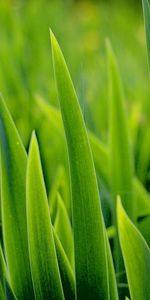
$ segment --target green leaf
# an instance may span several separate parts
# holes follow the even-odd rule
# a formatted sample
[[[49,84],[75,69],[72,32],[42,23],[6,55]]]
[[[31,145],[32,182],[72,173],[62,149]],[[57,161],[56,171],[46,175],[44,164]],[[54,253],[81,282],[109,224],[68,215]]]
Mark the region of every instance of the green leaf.
[[[129,140],[128,130],[127,125],[127,120],[124,103],[124,98],[121,81],[115,57],[113,53],[110,45],[108,45],[109,72],[109,89],[110,95],[109,99],[110,125],[110,134],[109,138],[110,146],[110,158],[109,156],[110,164],[110,178],[111,186],[113,197],[114,202],[116,203],[116,196],[120,195],[124,206],[127,212],[132,219],[136,218],[135,217],[135,202],[133,198],[133,170],[131,152],[131,146]]]
[[[109,162],[108,157],[109,155],[107,147],[102,143],[100,141],[93,133],[89,132],[89,138],[92,151],[93,155],[94,163],[97,171],[100,177],[102,177],[102,178],[107,186],[108,186],[109,175],[108,168],[109,167],[108,164]]]
[[[124,259],[127,276],[131,298],[133,300],[145,300],[150,299],[150,290],[149,286],[150,278],[150,250],[147,244],[141,234],[130,220],[122,206],[121,202],[122,201],[118,200],[117,212],[118,216],[118,226],[120,242]]]
[[[135,177],[134,180],[134,191],[136,200],[137,212],[137,218],[146,216],[150,215],[150,199],[149,195],[147,191],[141,182]]]
[[[69,188],[68,184],[65,170],[63,166],[59,166],[57,170],[56,175],[52,184],[50,192],[48,197],[50,209],[51,217],[53,224],[54,222],[56,217],[57,207],[57,193],[59,192],[63,198],[63,202],[64,202],[67,213],[69,216],[69,218],[71,213],[70,212],[71,210],[70,205],[71,207],[69,196]]]
[[[27,236],[26,211],[26,170],[27,156],[15,126],[4,102],[0,96],[0,136],[1,158],[1,190],[2,212],[2,225],[4,242],[4,246],[11,286],[17,298],[22,299],[28,299],[26,298],[34,299],[33,287],[32,282],[30,269]]]
[[[106,245],[107,253],[108,265],[109,281],[110,300],[119,300],[117,288],[117,284],[116,279],[114,267],[112,255],[109,242],[107,235],[106,233]]]
[[[53,127],[57,132],[60,136],[60,137],[64,137],[62,122],[61,115],[60,116],[60,111],[56,108],[45,101],[40,96],[36,96],[36,100],[38,105],[40,109],[44,114],[50,120],[51,124]]]
[[[138,156],[137,167],[137,174],[138,178],[142,181],[143,184],[145,184],[148,178],[149,167],[150,163],[150,154],[149,156],[150,150],[150,142],[149,138],[150,134],[150,127],[149,127],[144,130],[144,133],[141,139],[140,140],[140,147]]]
[[[16,298],[10,286],[9,279],[8,271],[6,265],[3,253],[1,246],[0,247],[0,299],[7,299],[12,300],[16,299]],[[5,296],[6,294],[6,298]]]
[[[75,264],[77,300],[84,299],[92,299],[94,300],[101,299],[105,300],[109,299],[108,284],[108,276],[106,250],[105,239],[105,234],[97,184],[93,160],[88,138],[83,118],[78,101],[66,64],[59,46],[53,34],[51,33],[52,50],[55,75],[57,85],[62,117],[64,125],[68,148],[70,167],[72,191],[73,213],[74,242],[75,246]]]
[[[7,272],[4,258],[1,246],[0,247],[0,299],[3,299],[1,300],[5,299],[5,295],[4,284],[4,279],[6,276]]]
[[[3,285],[1,281],[0,282],[0,298],[1,300],[5,300],[5,295]]]
[[[8,271],[7,270],[5,261],[2,248],[0,244],[0,280],[2,281],[3,276],[4,277],[8,279]]]
[[[150,67],[150,8],[148,0],[142,0],[143,6],[144,19],[145,23],[146,36],[147,46],[147,51],[148,59],[149,69]],[[150,72],[150,69],[149,70]]]
[[[57,256],[59,267],[62,282],[65,298],[67,300],[74,300],[75,298],[75,279],[74,274],[71,267],[67,257],[59,239],[54,229],[53,231],[55,244]]]
[[[45,300],[51,298],[49,299],[57,300],[64,299],[58,266],[53,236],[52,228],[48,203],[44,182],[41,165],[40,158],[37,141],[34,133],[32,136],[30,147],[27,170],[27,214],[28,236],[30,255],[30,260],[32,276],[36,298]]]
[[[57,195],[57,211],[54,225],[55,231],[57,234],[65,252],[67,256],[72,267],[73,269],[74,267],[74,249],[73,234],[70,222],[65,206],[61,197],[59,193]]]
[[[4,299],[11,300],[17,300],[17,299],[12,290],[7,280],[4,280],[5,288],[5,296],[6,298]]]

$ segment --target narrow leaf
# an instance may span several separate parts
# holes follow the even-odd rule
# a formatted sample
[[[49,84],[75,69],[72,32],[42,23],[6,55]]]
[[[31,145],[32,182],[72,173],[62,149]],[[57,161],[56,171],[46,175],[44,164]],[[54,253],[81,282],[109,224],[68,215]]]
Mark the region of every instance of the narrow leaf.
[[[150,299],[150,290],[149,286],[150,278],[150,250],[147,244],[144,239],[140,233],[130,220],[122,206],[121,202],[119,199],[117,208],[118,216],[118,226],[120,242],[124,259],[127,276],[131,298],[133,300],[145,300]]]
[[[73,234],[70,222],[65,206],[61,197],[59,193],[57,195],[57,212],[54,225],[55,231],[57,234],[65,252],[67,256],[72,267],[74,267],[74,249]]]
[[[76,296],[78,300],[89,299],[95,300],[100,299],[106,300],[109,299],[108,288],[108,279],[107,262],[104,229],[97,184],[96,177],[92,155],[86,130],[83,118],[75,91],[65,62],[59,46],[53,34],[51,32],[51,37],[54,68],[62,116],[68,147],[70,167],[72,190],[73,212],[74,241],[75,245],[75,262],[76,284]]]
[[[145,23],[146,38],[147,44],[147,51],[148,59],[149,69],[150,67],[150,8],[148,0],[142,0],[143,6],[144,19]],[[150,69],[149,70],[150,72]]]
[[[7,262],[10,279],[10,283],[15,293],[17,298],[24,299],[29,298],[34,300],[34,296],[29,261],[29,257],[27,239],[26,209],[26,198],[25,183],[27,156],[15,126],[4,102],[0,96],[0,136],[1,158],[1,190],[2,212],[2,223],[5,253]]]
[[[110,115],[110,158],[109,156],[110,164],[110,178],[111,186],[113,197],[114,202],[116,202],[116,197],[118,194],[120,195],[125,208],[131,218],[134,219],[135,217],[135,203],[133,197],[133,181],[132,183],[133,175],[133,170],[131,152],[131,146],[129,140],[128,130],[127,125],[127,118],[125,113],[124,98],[123,93],[122,86],[115,57],[113,53],[110,45],[108,45],[108,49],[109,69],[110,77],[109,81],[110,87],[109,109]]]
[[[30,261],[33,281],[36,299],[48,299],[59,300],[64,299],[58,266],[54,243],[48,203],[43,177],[41,166],[40,158],[37,141],[34,133],[31,140],[29,155],[27,171],[27,215],[28,235],[30,255]]]
[[[106,236],[106,243],[107,253],[108,265],[109,281],[110,300],[119,300],[117,288],[117,284],[116,279],[114,266],[113,261],[112,255],[109,242],[107,235]]]
[[[74,274],[71,267],[67,257],[62,246],[60,241],[55,231],[53,229],[54,237],[55,244],[57,256],[59,267],[62,282],[65,298],[67,300],[74,300],[75,298],[75,279]]]

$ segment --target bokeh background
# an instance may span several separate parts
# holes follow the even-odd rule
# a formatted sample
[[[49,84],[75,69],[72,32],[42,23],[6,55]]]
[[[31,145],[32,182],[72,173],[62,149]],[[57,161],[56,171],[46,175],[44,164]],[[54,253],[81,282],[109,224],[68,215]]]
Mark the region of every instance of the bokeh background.
[[[61,144],[56,134],[40,108],[37,100],[39,96],[44,101],[57,107],[58,103],[52,64],[49,31],[49,27],[53,30],[60,44],[66,59],[79,99],[87,127],[93,131],[103,142],[107,144],[108,110],[108,81],[106,43],[106,38],[110,39],[117,58],[123,83],[131,138],[135,160],[135,170],[148,189],[149,183],[149,157],[150,143],[147,138],[150,131],[149,121],[150,107],[149,103],[150,91],[147,62],[145,37],[141,1],[134,0],[126,1],[120,0],[88,1],[58,0],[16,1],[0,0],[0,90],[6,102],[27,150],[32,130],[36,129],[40,145],[43,165],[48,189],[50,188],[52,176],[58,165],[62,160],[63,152]],[[144,155],[146,170],[140,171],[143,166],[143,154],[144,150]],[[142,148],[145,139],[148,146]],[[55,152],[55,160],[53,156]]]

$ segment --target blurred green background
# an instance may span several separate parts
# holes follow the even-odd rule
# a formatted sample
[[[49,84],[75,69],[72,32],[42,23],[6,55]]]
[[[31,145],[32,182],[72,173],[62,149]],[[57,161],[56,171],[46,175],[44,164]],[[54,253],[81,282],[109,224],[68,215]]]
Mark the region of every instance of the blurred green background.
[[[149,182],[149,172],[139,170],[142,151],[149,151],[150,147],[148,142],[146,150],[142,146],[150,131],[149,117],[150,113],[149,99],[150,95],[144,28],[141,1],[108,1],[76,1],[70,0],[62,1],[58,0],[54,1],[16,1],[0,0],[0,91],[7,103],[26,148],[28,148],[31,133],[34,128],[38,135],[48,189],[55,169],[62,160],[63,152],[59,141],[56,135],[40,109],[37,102],[37,95],[57,107],[58,105],[52,65],[49,32],[49,27],[53,30],[60,44],[66,59],[79,99],[87,127],[91,129],[101,140],[107,143],[108,112],[108,91],[107,68],[106,39],[110,39],[117,57],[123,82],[130,130],[135,160],[136,172],[147,187]],[[147,171],[150,165],[149,157],[146,153],[146,165]],[[52,152],[55,152],[55,159],[52,159]]]

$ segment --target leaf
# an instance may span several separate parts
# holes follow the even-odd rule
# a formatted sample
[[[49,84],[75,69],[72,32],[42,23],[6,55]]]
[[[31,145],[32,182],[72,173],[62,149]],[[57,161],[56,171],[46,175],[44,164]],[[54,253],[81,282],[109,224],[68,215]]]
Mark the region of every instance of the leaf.
[[[125,209],[131,218],[135,220],[135,202],[133,198],[133,170],[131,152],[131,146],[129,140],[128,130],[127,125],[127,118],[125,113],[124,98],[120,76],[118,71],[118,67],[113,53],[110,45],[108,44],[107,50],[108,48],[109,70],[109,83],[110,85],[109,90],[110,94],[109,101],[110,123],[110,134],[109,138],[110,146],[110,158],[109,156],[110,164],[110,179],[113,199],[116,204],[116,196],[120,194]]]
[[[109,281],[110,300],[119,300],[117,288],[117,284],[116,280],[114,267],[112,255],[109,242],[107,235],[106,236],[106,245],[107,253],[108,265]]]
[[[51,37],[53,60],[55,74],[62,117],[64,125],[68,148],[70,168],[72,191],[73,213],[74,242],[75,246],[75,262],[76,284],[76,294],[77,300],[84,299],[91,299],[95,300],[100,299],[106,300],[109,299],[108,288],[108,276],[105,237],[102,214],[101,210],[98,190],[93,160],[88,138],[83,118],[72,82],[65,62],[62,53],[54,36],[51,31]]]
[[[147,191],[141,182],[135,176],[134,181],[134,189],[136,202],[137,210],[137,218],[138,218],[150,215],[150,199],[149,195]]]
[[[58,192],[62,195],[63,199],[63,201],[67,210],[67,212],[70,218],[70,212],[71,210],[70,205],[69,192],[69,188],[66,175],[65,170],[63,166],[59,166],[57,170],[56,175],[52,184],[50,192],[48,197],[50,209],[51,217],[53,224],[54,222],[56,217],[57,205],[57,194]]]
[[[89,132],[89,138],[92,151],[93,155],[93,157],[96,169],[98,172],[100,177],[102,177],[102,178],[107,186],[108,186],[109,173],[108,170],[108,161],[109,163],[108,157],[109,155],[107,147],[102,143],[100,141],[93,133]]]
[[[149,157],[150,149],[150,143],[149,139],[150,133],[150,127],[149,127],[144,130],[144,133],[141,139],[140,140],[140,146],[138,158],[137,165],[137,174],[138,178],[142,181],[143,184],[145,184],[147,179],[148,179],[148,175],[150,162],[150,155]]]
[[[61,138],[64,137],[63,130],[62,121],[60,113],[60,111],[56,108],[45,101],[38,95],[36,97],[37,104],[42,112],[43,112],[46,117],[50,120],[51,124],[56,131],[57,129],[57,132],[60,136]]]
[[[132,300],[145,300],[150,299],[150,291],[149,287],[150,277],[150,250],[147,244],[142,236],[135,226],[130,220],[122,206],[121,202],[119,199],[117,208],[118,222],[118,226],[120,242],[122,250],[127,276],[131,297]]]
[[[1,300],[5,299],[4,283],[4,279],[6,274],[7,274],[5,262],[1,246],[0,247],[0,299],[3,299]]]
[[[17,299],[12,290],[7,280],[4,280],[5,284],[5,296],[6,298],[4,299],[11,300],[17,300]]]
[[[142,0],[143,6],[144,19],[145,23],[146,38],[147,44],[147,51],[148,59],[149,69],[150,67],[150,8],[148,0]],[[150,72],[150,69],[149,70]]]
[[[57,195],[57,212],[54,225],[55,231],[57,234],[65,252],[67,256],[72,267],[73,269],[74,267],[74,249],[73,234],[70,222],[65,206],[61,197],[59,193]]]
[[[16,298],[10,286],[9,279],[8,271],[6,265],[3,253],[1,246],[0,247],[0,299],[7,299],[11,300],[12,298],[12,300],[16,299]],[[6,298],[5,296],[6,294]]]
[[[65,298],[65,299],[74,300],[75,298],[75,281],[74,274],[71,267],[68,259],[63,248],[54,228],[53,232],[57,256],[59,267],[62,282]]]
[[[4,277],[8,279],[8,275],[5,261],[2,248],[0,244],[0,279],[2,282],[3,278]]]
[[[30,269],[27,236],[26,211],[26,193],[25,189],[26,179],[26,168],[27,158],[26,153],[17,131],[6,106],[2,98],[0,96],[0,136],[1,158],[1,190],[2,212],[2,224],[5,254],[7,262],[11,286],[17,298],[24,299],[31,298],[29,299],[34,299],[33,287],[32,282]]]
[[[36,298],[39,299],[49,299],[57,300],[64,299],[58,266],[54,242],[49,210],[47,197],[44,182],[41,165],[40,158],[37,141],[34,133],[33,133],[30,146],[28,162],[27,169],[27,214],[28,236],[30,256],[30,260],[32,276]]]

